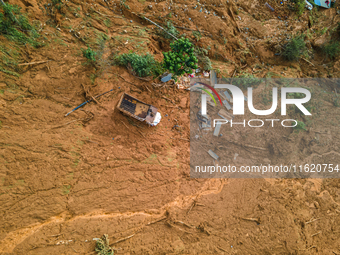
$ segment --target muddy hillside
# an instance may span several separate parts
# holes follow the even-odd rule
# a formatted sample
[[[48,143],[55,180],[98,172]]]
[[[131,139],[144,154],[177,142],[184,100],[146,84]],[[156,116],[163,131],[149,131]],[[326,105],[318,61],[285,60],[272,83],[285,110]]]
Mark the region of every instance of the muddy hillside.
[[[215,70],[218,78],[340,78],[340,1],[331,2],[331,8],[323,8],[313,4],[313,10],[306,8],[304,1],[244,0],[84,0],[0,0],[0,254],[62,255],[66,254],[152,254],[340,254],[340,183],[338,179],[195,179],[190,177],[190,92],[184,88],[188,80],[162,82],[164,52],[169,52],[177,38],[188,38],[201,71]],[[295,160],[322,159],[323,163],[340,163],[339,99],[340,87],[336,80],[325,85],[309,85],[315,99],[310,106],[314,118],[303,117],[298,113],[292,113],[294,117],[303,123],[301,130],[287,129],[276,132],[259,131],[256,135],[237,128],[231,133],[225,132],[223,137],[228,137],[228,154],[232,159],[237,152],[239,161],[272,162]],[[141,101],[156,107],[162,116],[160,123],[154,127],[123,114],[116,106],[124,92]],[[256,103],[268,107],[269,93],[265,87],[258,86],[256,93],[263,96]],[[71,110],[89,100],[90,102],[66,116]],[[209,144],[202,148],[208,151]]]

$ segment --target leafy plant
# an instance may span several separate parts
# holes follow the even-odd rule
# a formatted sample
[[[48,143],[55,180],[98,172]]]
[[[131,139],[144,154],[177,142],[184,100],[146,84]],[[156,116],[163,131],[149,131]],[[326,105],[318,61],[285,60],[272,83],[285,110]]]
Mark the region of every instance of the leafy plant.
[[[109,246],[109,239],[107,234],[105,234],[101,237],[102,238],[97,240],[96,245],[95,251],[97,252],[97,255],[112,255],[114,254],[114,250]]]
[[[302,130],[307,131],[305,123],[300,121],[297,121],[297,124],[294,128],[295,130],[299,132],[300,131]]]
[[[116,57],[114,60],[115,64],[121,65],[131,69],[137,76],[141,77],[145,77],[153,75],[155,76],[159,76],[163,71],[161,64],[155,60],[153,56],[151,54],[139,55],[135,53],[126,53]]]
[[[89,62],[94,63],[96,61],[96,57],[97,53],[92,49],[88,46],[88,48],[86,49],[82,49],[83,56],[89,60],[87,61],[91,61]]]
[[[171,51],[167,52],[163,52],[164,58],[163,66],[172,73],[176,76],[180,76],[186,73],[192,73],[192,69],[196,69],[198,68],[197,64],[198,60],[194,53],[194,47],[192,43],[187,39],[182,38],[170,44]]]
[[[328,58],[333,59],[340,55],[340,46],[339,42],[332,42],[327,44],[322,47],[322,50]]]
[[[285,46],[283,51],[281,55],[287,60],[290,61],[298,60],[302,55],[307,55],[307,49],[306,45],[304,41],[304,35],[301,35],[291,39]]]

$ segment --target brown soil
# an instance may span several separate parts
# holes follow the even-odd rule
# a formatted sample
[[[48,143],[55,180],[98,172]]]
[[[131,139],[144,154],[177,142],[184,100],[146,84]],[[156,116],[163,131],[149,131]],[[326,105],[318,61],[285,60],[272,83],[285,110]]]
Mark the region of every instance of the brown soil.
[[[261,77],[338,77],[340,73],[340,62],[327,60],[319,51],[318,40],[330,38],[332,30],[340,19],[334,9],[320,10],[317,22],[309,28],[307,10],[298,21],[288,7],[275,5],[273,1],[267,1],[278,10],[273,14],[263,5],[263,1],[230,1],[209,0],[203,1],[209,14],[194,8],[196,1],[127,1],[121,14],[118,7],[121,1],[67,1],[60,11],[48,15],[45,6],[49,1],[23,0],[10,2],[21,6],[31,20],[39,20],[48,45],[37,49],[27,46],[21,48],[21,63],[49,60],[49,62],[20,67],[20,78],[0,73],[0,254],[94,254],[96,239],[107,233],[118,254],[340,254],[340,182],[336,179],[191,179],[189,168],[189,92],[170,87],[156,90],[149,82],[135,78],[124,68],[110,65],[110,55],[132,51],[140,53],[150,52],[158,59],[162,59],[162,51],[169,49],[169,42],[154,33],[154,26],[141,19],[141,14],[162,24],[167,16],[177,26],[208,32],[196,43],[208,49],[215,69],[219,69],[224,76],[236,76],[248,73]],[[281,134],[270,133],[263,144],[256,144],[256,139],[250,137],[250,141],[257,146],[272,146],[274,153],[264,156],[275,162],[283,155],[286,160],[292,155],[283,150],[293,149],[295,157],[302,159],[316,155],[331,155],[339,160],[339,109],[331,104],[336,87],[328,86],[322,99],[325,115],[318,117],[306,133],[300,133],[285,140]],[[127,92],[145,102],[158,107],[163,119],[157,127],[151,127],[123,115],[115,108],[122,92]],[[284,34],[304,32],[311,28],[315,31],[308,40],[315,51],[311,61],[287,62],[274,54],[278,52],[278,42],[284,43]],[[85,64],[80,49],[90,44],[95,45],[99,32],[109,35],[97,70]],[[66,117],[66,113],[86,100],[110,89],[114,90]],[[240,155],[240,159],[252,157],[255,161],[264,157],[260,152]],[[303,146],[316,136],[321,143]],[[332,118],[330,127],[321,120],[327,116]],[[278,19],[277,15],[286,16],[289,25]],[[329,28],[325,36],[320,33],[323,27]],[[6,44],[8,40],[1,36],[1,43]],[[178,29],[190,36],[191,31]],[[180,130],[173,128],[175,124],[181,126]]]

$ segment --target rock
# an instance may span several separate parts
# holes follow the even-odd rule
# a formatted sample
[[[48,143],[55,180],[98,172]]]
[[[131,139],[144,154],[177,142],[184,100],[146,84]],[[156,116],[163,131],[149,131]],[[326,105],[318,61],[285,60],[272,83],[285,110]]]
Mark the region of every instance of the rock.
[[[185,108],[187,108],[187,98],[182,98],[180,103],[180,107],[184,109]]]
[[[340,72],[340,60],[334,63],[334,72],[336,73]],[[1,88],[1,84],[0,82],[0,86]]]
[[[321,47],[327,40],[326,33],[324,34],[323,35],[319,37],[314,40],[313,46],[317,47]]]
[[[182,242],[179,238],[179,240],[174,241],[171,245],[176,253],[179,253],[185,250],[185,246],[183,242],[183,240]]]
[[[69,70],[69,74],[74,74],[76,72],[77,68],[78,67],[74,67]]]

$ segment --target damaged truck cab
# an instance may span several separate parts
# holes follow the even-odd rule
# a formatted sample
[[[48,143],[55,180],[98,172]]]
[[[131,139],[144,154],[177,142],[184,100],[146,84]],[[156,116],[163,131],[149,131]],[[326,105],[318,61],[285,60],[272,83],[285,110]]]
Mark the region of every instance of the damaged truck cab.
[[[148,124],[152,126],[155,126],[160,122],[161,118],[161,114],[159,113],[157,108],[149,104],[147,104],[125,93],[124,92],[119,101],[117,108],[123,113],[138,120],[143,122],[144,121]]]

